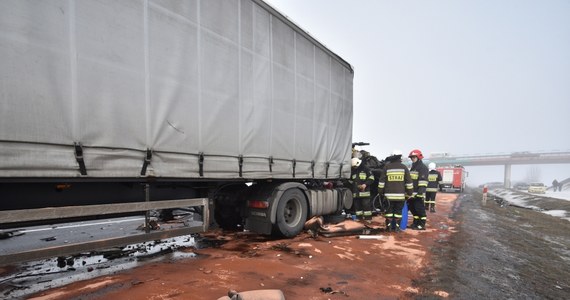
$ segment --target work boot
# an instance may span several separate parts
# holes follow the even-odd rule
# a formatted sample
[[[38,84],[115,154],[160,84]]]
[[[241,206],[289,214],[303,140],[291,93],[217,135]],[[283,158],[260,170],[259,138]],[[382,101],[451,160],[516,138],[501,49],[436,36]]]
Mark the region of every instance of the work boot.
[[[394,228],[392,228],[392,232],[399,233],[401,232],[401,230],[399,226],[399,225]]]
[[[435,213],[436,212],[435,207],[435,205],[431,205],[429,210],[431,213]]]
[[[420,220],[414,219],[412,225],[411,224],[410,228],[415,230],[416,228],[417,230],[418,221]]]
[[[397,232],[395,233],[401,232],[400,225],[400,219],[395,219],[395,221],[392,227],[392,231]]]
[[[426,229],[425,226],[426,221],[424,220],[418,220],[418,223],[415,229],[418,230],[424,230]]]

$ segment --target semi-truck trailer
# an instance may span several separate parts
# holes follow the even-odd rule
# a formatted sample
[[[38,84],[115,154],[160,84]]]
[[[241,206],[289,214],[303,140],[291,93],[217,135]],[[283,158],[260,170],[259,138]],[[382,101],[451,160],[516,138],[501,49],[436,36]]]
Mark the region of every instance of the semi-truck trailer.
[[[215,221],[222,227],[242,226],[252,231],[264,234],[276,233],[288,237],[299,234],[307,217],[336,213],[352,204],[352,193],[342,182],[350,176],[353,103],[353,67],[271,6],[260,0],[164,1],[160,0],[84,1],[59,1],[9,0],[0,2],[0,207],[2,211],[68,206],[135,202],[145,198],[144,186],[149,187],[149,201],[209,197]]]

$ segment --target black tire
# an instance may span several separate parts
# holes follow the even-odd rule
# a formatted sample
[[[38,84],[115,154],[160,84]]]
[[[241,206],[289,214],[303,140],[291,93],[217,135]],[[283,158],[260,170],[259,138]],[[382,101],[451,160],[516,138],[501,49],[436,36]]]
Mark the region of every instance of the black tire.
[[[286,237],[293,237],[301,232],[307,219],[308,211],[308,207],[306,199],[302,191],[293,187],[284,192],[282,196],[281,196],[277,205],[276,216],[276,222],[274,225],[273,230],[274,234]]]
[[[215,211],[214,216],[215,220],[219,227],[225,230],[234,230],[238,229],[243,222],[240,213],[239,207],[233,206],[227,206],[219,205]]]
[[[243,223],[242,212],[241,214],[242,199],[240,195],[245,189],[246,185],[230,185],[232,186],[227,186],[221,189],[214,198],[215,205],[214,214],[214,219],[220,228],[227,230],[238,230]],[[229,196],[233,199],[228,199]]]

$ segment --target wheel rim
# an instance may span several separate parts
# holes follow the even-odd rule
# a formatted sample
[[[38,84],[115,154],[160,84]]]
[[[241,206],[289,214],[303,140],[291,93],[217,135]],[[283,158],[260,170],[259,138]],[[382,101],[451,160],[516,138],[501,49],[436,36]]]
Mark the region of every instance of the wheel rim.
[[[292,224],[296,224],[298,221],[300,217],[300,204],[298,199],[289,199],[286,204],[283,213],[283,218],[286,224],[290,225]]]

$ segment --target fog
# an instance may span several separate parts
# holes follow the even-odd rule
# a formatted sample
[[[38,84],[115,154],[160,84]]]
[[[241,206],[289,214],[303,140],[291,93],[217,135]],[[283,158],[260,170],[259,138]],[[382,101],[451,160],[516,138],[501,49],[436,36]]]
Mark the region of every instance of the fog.
[[[511,166],[511,184],[513,185],[518,182],[542,182],[549,187],[552,183],[555,178],[559,181],[570,178],[570,165],[566,164],[560,164],[558,165],[515,165]],[[465,167],[468,174],[466,181],[467,185],[474,187],[487,182],[504,182],[504,166],[470,166]]]
[[[427,157],[431,152],[445,152],[455,155],[465,155],[530,151],[570,151],[570,117],[570,1],[466,1],[288,0],[268,0],[271,4],[354,67],[354,113],[353,140],[372,143],[366,149],[382,159],[396,148],[406,153],[413,149],[421,149]],[[471,182],[503,181],[503,166],[489,167],[468,167]],[[538,165],[541,181],[550,184],[555,177],[559,180],[570,177],[570,164],[557,165]],[[522,180],[531,166],[512,166],[512,181]]]

